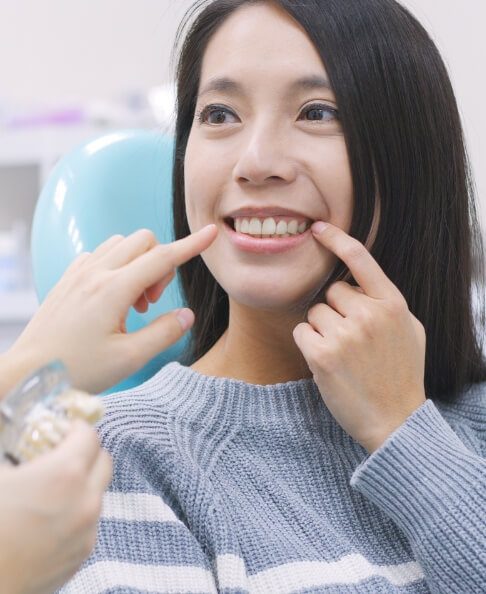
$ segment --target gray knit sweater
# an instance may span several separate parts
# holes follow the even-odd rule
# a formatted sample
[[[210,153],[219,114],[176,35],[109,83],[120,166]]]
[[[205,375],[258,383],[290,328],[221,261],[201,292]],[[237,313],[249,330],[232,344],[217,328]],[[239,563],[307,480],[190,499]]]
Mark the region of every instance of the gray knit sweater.
[[[105,397],[107,413],[99,428],[103,444],[114,456],[114,479],[105,498],[96,549],[62,592],[66,594],[214,593],[357,594],[400,593],[477,594],[486,592],[486,384],[477,384],[454,405],[428,399],[371,456],[339,426],[325,405],[312,378],[271,385],[257,385],[231,379],[206,376],[173,361],[138,388]]]

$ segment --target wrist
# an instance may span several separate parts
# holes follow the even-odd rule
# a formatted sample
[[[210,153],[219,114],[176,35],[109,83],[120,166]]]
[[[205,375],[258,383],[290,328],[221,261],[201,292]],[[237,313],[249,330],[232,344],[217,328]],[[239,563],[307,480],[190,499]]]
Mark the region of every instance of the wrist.
[[[2,399],[19,383],[34,371],[48,361],[42,361],[42,358],[26,351],[27,350],[18,351],[13,347],[0,355],[0,399]]]

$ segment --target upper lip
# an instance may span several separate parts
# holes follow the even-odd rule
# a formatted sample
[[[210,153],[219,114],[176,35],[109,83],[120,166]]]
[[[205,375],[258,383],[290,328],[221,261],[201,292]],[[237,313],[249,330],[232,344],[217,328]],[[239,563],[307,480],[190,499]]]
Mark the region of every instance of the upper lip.
[[[285,216],[294,217],[298,219],[313,220],[312,218],[304,214],[288,209],[276,206],[264,207],[266,208],[258,207],[243,207],[231,212],[227,214],[225,218],[248,217],[255,217],[259,218],[275,216]]]

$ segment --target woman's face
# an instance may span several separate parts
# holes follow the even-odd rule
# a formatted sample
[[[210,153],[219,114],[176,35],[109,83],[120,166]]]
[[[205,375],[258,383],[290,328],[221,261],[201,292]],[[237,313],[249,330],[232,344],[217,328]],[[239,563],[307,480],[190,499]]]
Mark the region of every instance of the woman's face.
[[[336,257],[317,243],[309,231],[301,237],[293,234],[296,224],[290,224],[291,237],[251,239],[246,233],[235,233],[225,222],[239,209],[250,209],[247,219],[257,218],[261,223],[271,218],[262,231],[285,230],[281,221],[297,220],[300,229],[318,219],[327,221],[349,232],[352,215],[352,182],[344,139],[336,113],[337,105],[332,91],[324,85],[317,85],[317,79],[328,79],[316,49],[301,28],[287,13],[269,4],[242,6],[229,17],[211,39],[204,54],[196,113],[188,141],[185,159],[185,196],[188,221],[191,233],[212,222],[219,227],[218,236],[202,256],[212,274],[231,299],[250,307],[283,311],[298,304],[321,285],[335,265]],[[214,81],[221,78],[230,79],[235,83],[214,85]],[[258,233],[258,225],[254,221],[248,231]],[[251,244],[246,250],[240,244],[245,240]],[[297,84],[303,78],[308,79],[307,84]],[[292,246],[283,250],[284,242]]]

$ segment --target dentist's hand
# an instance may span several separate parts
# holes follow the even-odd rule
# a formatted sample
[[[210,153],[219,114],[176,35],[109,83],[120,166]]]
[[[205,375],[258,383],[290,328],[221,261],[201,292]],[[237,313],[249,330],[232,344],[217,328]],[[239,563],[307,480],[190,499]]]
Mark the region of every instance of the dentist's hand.
[[[0,465],[0,592],[7,594],[52,594],[73,575],[94,547],[103,494],[112,477],[112,463],[109,454],[101,448],[95,431],[83,422],[77,421],[56,449],[18,467]]]
[[[168,244],[160,244],[150,230],[142,229],[127,237],[115,235],[103,243],[92,253],[83,253],[72,263],[56,286],[51,291],[12,348],[0,358],[0,368],[8,367],[10,371],[10,386],[3,384],[1,392],[9,388],[32,370],[56,358],[62,359],[68,369],[74,386],[91,393],[99,393],[134,373],[160,352],[179,340],[195,321],[193,312],[186,308],[164,314],[141,330],[127,334],[125,322],[131,305],[139,312],[147,311],[149,303],[156,302],[175,275],[176,268],[208,248],[217,235],[217,227],[213,223],[186,237]]]

